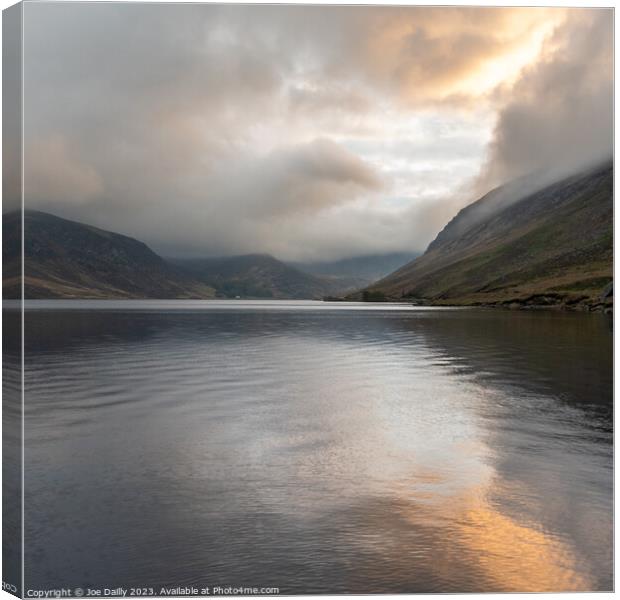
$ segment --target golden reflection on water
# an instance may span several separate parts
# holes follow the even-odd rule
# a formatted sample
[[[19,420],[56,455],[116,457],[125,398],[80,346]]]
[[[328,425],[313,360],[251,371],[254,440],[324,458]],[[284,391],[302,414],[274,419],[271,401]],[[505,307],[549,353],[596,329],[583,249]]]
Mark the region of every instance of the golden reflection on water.
[[[488,483],[473,486],[454,495],[434,494],[429,490],[416,492],[416,501],[403,502],[399,505],[405,519],[415,527],[450,523],[449,543],[444,546],[444,552],[436,552],[432,569],[441,579],[443,571],[454,568],[454,562],[475,561],[474,567],[485,581],[484,589],[496,591],[527,592],[554,592],[591,590],[595,584],[594,579],[584,572],[584,565],[578,559],[570,544],[545,530],[537,523],[523,523],[504,513],[489,501],[496,481],[495,477],[490,477]],[[438,484],[443,480],[442,475],[423,472],[419,482]],[[461,554],[457,560],[455,553]]]
[[[532,525],[522,524],[503,514],[482,499],[465,505],[462,516],[457,520],[460,524],[460,534],[465,545],[480,557],[479,565],[489,579],[501,590],[529,592],[589,590],[592,586],[590,578],[577,571],[577,559],[569,545]]]
[[[463,407],[458,402],[450,402],[453,418],[445,427],[423,427],[423,419],[417,421],[419,430],[414,432],[409,421],[409,435],[404,436],[398,427],[392,427],[389,435],[383,437],[394,467],[396,454],[407,455],[406,464],[410,475],[403,477],[403,471],[388,485],[396,498],[395,504],[404,519],[417,529],[429,527],[444,531],[448,535],[438,539],[434,536],[429,545],[430,569],[437,580],[448,580],[456,564],[475,569],[484,585],[478,582],[478,589],[517,592],[556,592],[593,590],[596,586],[596,581],[569,541],[547,530],[532,518],[536,511],[534,506],[522,506],[522,513],[529,516],[527,522],[505,513],[500,501],[528,497],[527,490],[518,483],[507,485],[493,465],[496,459],[490,439],[486,438],[482,423],[470,414],[465,418]],[[401,549],[413,557],[416,549],[405,543]],[[399,569],[408,570],[407,562],[400,564]],[[394,575],[406,578],[405,572]]]
[[[480,488],[472,488],[454,496],[435,495],[428,491],[416,494],[416,499],[395,503],[400,516],[416,530],[431,528],[438,532],[430,536],[426,549],[413,546],[407,538],[403,539],[400,549],[384,559],[395,567],[392,577],[407,581],[411,569],[420,567],[422,562],[435,581],[455,581],[455,572],[467,570],[475,577],[472,586],[456,590],[463,592],[479,589],[498,592],[560,592],[593,590],[596,584],[568,542],[546,531],[536,523],[524,523],[504,513],[487,500],[491,490],[491,486]],[[408,556],[409,560],[394,559],[397,554]],[[424,479],[429,482],[430,476],[425,473]],[[425,556],[415,555],[420,550]]]

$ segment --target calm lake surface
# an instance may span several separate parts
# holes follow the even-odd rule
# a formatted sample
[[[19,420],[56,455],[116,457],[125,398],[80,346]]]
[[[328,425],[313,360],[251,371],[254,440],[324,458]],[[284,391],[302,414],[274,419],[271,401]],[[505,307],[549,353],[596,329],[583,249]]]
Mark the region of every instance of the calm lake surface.
[[[421,309],[408,306],[304,302],[188,301],[29,302],[26,317],[25,493],[26,589],[143,587],[212,586],[278,587],[281,593],[530,591],[608,590],[612,588],[612,332],[610,318],[602,315],[453,309]]]

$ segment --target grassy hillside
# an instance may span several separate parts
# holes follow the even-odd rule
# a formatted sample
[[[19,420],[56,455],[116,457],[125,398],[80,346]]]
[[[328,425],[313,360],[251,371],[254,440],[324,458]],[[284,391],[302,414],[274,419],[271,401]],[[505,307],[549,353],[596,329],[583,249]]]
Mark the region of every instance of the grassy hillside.
[[[610,298],[603,302],[599,298],[613,276],[613,167],[608,165],[566,179],[507,203],[505,189],[500,188],[459,212],[437,237],[422,256],[367,289],[366,294],[375,299],[417,299],[433,304],[559,305],[568,307],[601,308],[602,304],[610,305]]]
[[[36,211],[26,211],[24,217],[24,285],[26,298],[207,298],[215,296],[213,289],[181,273],[166,262],[143,243],[132,238]],[[4,256],[3,293],[5,298],[15,298],[19,296],[21,269],[19,258],[21,250],[21,216],[18,212],[3,215],[3,248]]]

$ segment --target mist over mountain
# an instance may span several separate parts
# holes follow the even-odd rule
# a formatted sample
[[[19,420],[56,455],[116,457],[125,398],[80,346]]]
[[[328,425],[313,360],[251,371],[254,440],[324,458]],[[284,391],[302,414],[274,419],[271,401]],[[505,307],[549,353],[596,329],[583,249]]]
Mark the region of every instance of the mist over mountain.
[[[344,281],[340,278],[323,278],[302,271],[266,254],[250,254],[238,256],[195,259],[167,259],[173,264],[204,284],[216,288],[218,296],[232,298],[239,297],[246,298],[283,299],[322,299],[325,295],[344,293],[356,288],[355,282]]]
[[[380,279],[419,256],[418,252],[401,252],[397,253],[366,255],[330,261],[289,263],[293,266],[303,271],[324,277],[341,279],[349,282],[350,287],[362,287]]]
[[[613,276],[613,165],[607,164],[563,179],[532,193],[526,181],[521,179],[492,191],[473,204],[461,210],[442,230],[423,255],[370,287],[367,292],[377,298],[399,299],[404,298],[419,299],[436,304],[520,304],[582,306],[594,306],[599,303],[601,294]],[[519,198],[518,189],[524,191]]]
[[[357,271],[367,266],[364,277],[335,272],[322,276],[303,271],[266,254],[254,254],[215,258],[187,259],[164,259],[142,242],[133,238],[41,212],[27,210],[24,215],[24,289],[26,298],[190,298],[205,299],[217,297],[226,298],[321,299],[325,296],[341,296],[379,278],[365,278],[377,265],[362,258],[357,263]],[[3,216],[4,298],[19,298],[21,291],[21,212],[15,211]],[[355,259],[347,262],[348,273],[355,273]],[[340,265],[341,272],[346,265]]]
[[[24,282],[26,298],[214,298],[317,299],[339,297],[398,300],[409,299],[435,304],[554,305],[588,307],[601,305],[601,293],[612,280],[613,234],[613,165],[610,161],[547,185],[539,173],[519,178],[493,190],[460,211],[447,223],[421,257],[406,253],[367,255],[333,261],[287,264],[266,253],[213,258],[165,259],[136,239],[38,211],[24,212]],[[4,297],[18,297],[20,288],[21,216],[19,212],[4,214]]]

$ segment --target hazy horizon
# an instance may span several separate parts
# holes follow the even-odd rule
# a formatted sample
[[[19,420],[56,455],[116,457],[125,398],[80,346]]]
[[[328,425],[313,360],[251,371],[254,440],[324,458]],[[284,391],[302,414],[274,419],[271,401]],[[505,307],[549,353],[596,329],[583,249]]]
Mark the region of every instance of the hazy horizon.
[[[164,256],[221,256],[264,252],[288,261],[334,260],[361,255],[422,251],[458,210],[495,186],[533,171],[561,176],[612,155],[613,17],[612,9],[225,5],[25,3],[24,8],[24,169],[26,206],[136,237]],[[5,209],[16,205],[18,194],[5,193]],[[18,177],[10,163],[5,176]]]

